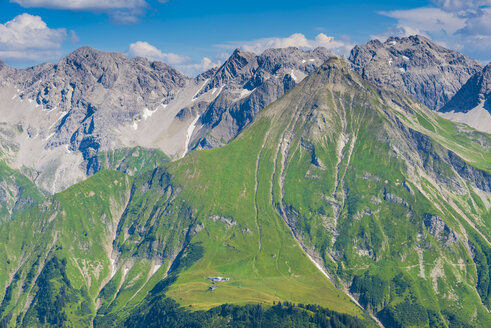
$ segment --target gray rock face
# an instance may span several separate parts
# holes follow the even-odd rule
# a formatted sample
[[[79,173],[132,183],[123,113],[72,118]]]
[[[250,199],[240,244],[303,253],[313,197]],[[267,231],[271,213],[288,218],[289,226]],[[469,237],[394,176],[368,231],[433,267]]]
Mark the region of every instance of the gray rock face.
[[[436,215],[424,214],[424,224],[430,234],[437,240],[444,245],[448,247],[454,244],[458,241],[458,237],[454,230],[449,227],[442,219],[442,218]]]
[[[208,74],[209,81],[200,91],[195,97],[197,98],[214,88],[219,88],[226,83],[229,89],[240,87],[242,85],[252,77],[257,66],[257,59],[255,53],[246,52],[242,52],[238,49],[236,49],[229,59],[218,69],[210,72],[206,72],[202,75],[207,76]]]
[[[178,89],[183,88],[188,78],[166,64],[158,62],[150,62],[143,58],[130,59],[122,54],[101,52],[84,46],[62,59],[56,64],[44,64],[23,70],[10,70],[1,72],[4,78],[20,91],[18,97],[22,100],[31,100],[44,111],[59,111],[61,117],[51,129],[51,136],[46,144],[46,148],[55,148],[61,145],[69,145],[69,151],[80,151],[86,163],[87,174],[94,173],[98,168],[96,155],[100,148],[113,148],[119,146],[113,137],[112,130],[122,125],[131,123],[141,112],[144,108],[154,108],[172,101]]]
[[[121,53],[108,53],[85,47],[77,50],[55,64],[48,63],[25,69],[14,69],[0,63],[0,123],[8,127],[10,134],[0,140],[0,157],[6,157],[18,169],[27,168],[38,186],[47,191],[56,192],[65,188],[102,168],[98,155],[100,151],[140,147],[160,149],[171,158],[183,157],[191,148],[208,148],[222,145],[235,136],[244,126],[253,121],[256,113],[281,96],[332,55],[326,50],[303,51],[295,48],[270,50],[258,55],[237,50],[222,67],[212,69],[193,79],[187,77],[164,63],[149,61],[143,58],[130,59]],[[23,132],[16,132],[16,126],[20,126]]]
[[[457,194],[461,194],[465,192],[466,188],[459,180],[449,178],[444,174],[445,170],[452,169],[461,177],[482,191],[487,193],[491,193],[491,174],[485,171],[475,168],[468,164],[452,151],[442,147],[435,147],[435,144],[430,137],[420,132],[410,128],[404,128],[401,122],[397,121],[398,125],[405,133],[405,139],[413,148],[420,158],[423,167],[426,172],[432,172],[433,178],[440,184],[451,190]],[[483,152],[490,151],[491,147],[488,141],[481,144]]]
[[[288,91],[327,60],[334,55],[323,48],[318,48],[312,51],[305,51],[295,48],[287,48],[283,49],[269,49],[260,55],[236,50],[223,66],[216,71],[198,95],[207,93],[213,90],[220,90],[218,95],[207,107],[205,111],[201,114],[199,122],[201,126],[195,133],[191,146],[195,148],[213,148],[224,144],[237,135],[245,126],[253,121],[256,114],[265,107]]]
[[[490,63],[482,69],[482,71],[478,72],[471,77],[467,82],[455,95],[447,104],[440,109],[441,112],[459,112],[466,113],[473,109],[481,104],[483,104],[484,109],[491,113],[491,63]]]
[[[447,103],[451,98],[472,75],[481,70],[481,65],[476,61],[455,51],[447,49],[421,36],[412,36],[405,38],[392,37],[383,43],[378,40],[373,40],[364,45],[358,45],[354,47],[349,58],[354,70],[359,72],[364,78],[378,86],[384,88],[390,87],[400,90],[422,102],[431,109],[437,110]]]

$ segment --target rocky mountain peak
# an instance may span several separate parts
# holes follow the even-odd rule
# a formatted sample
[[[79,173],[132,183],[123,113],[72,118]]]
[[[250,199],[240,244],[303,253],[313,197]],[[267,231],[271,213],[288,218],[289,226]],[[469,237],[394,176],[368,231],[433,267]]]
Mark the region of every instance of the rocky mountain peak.
[[[248,56],[248,54],[253,54],[253,52],[242,51],[240,48],[236,48],[228,59],[227,61],[234,61],[234,59],[246,56]]]
[[[248,124],[252,122],[259,111],[291,89],[319,67],[329,58],[335,55],[324,48],[319,48],[309,51],[293,47],[287,48],[269,49],[258,55],[249,52],[235,51],[227,62],[218,69],[215,74],[205,73],[212,75],[198,94],[197,98],[207,93],[215,96],[213,100],[201,114],[199,120],[201,127],[197,129],[193,137],[192,148],[211,148],[219,146],[234,137]],[[205,75],[203,74],[199,79],[203,79]]]
[[[190,79],[166,64],[159,62],[151,62],[143,58],[129,58],[121,53],[105,52],[86,47],[81,47],[54,64],[47,63],[26,69],[11,69],[2,74],[11,88],[18,90],[14,98],[18,99],[14,106],[20,106],[24,103],[32,105],[35,114],[42,118],[43,123],[30,121],[27,115],[21,123],[35,135],[39,134],[45,140],[43,147],[51,151],[64,146],[69,153],[76,151],[82,153],[84,170],[90,175],[98,170],[97,154],[100,149],[111,149],[121,145],[121,141],[114,137],[119,129],[151,115],[155,110],[165,108]]]
[[[431,40],[424,36],[420,35],[413,35],[406,37],[391,36],[382,44],[386,44],[394,46],[398,43],[410,43],[414,45],[423,45],[432,47],[433,46],[437,46],[437,44],[431,41]]]
[[[81,47],[60,60],[54,67],[60,70],[71,69],[77,71],[90,71],[96,69],[116,69],[119,64],[129,59],[120,53],[103,52],[89,47]]]
[[[124,54],[117,52],[106,52],[97,50],[90,47],[81,47],[59,61],[54,67],[56,71],[60,71],[63,74],[67,72],[74,73],[78,72],[82,73],[86,73],[98,78],[104,73],[109,74],[111,73],[121,75],[127,74],[131,71],[141,72],[142,74],[146,70],[156,71],[156,73],[161,73],[168,71],[173,75],[181,79],[187,79],[184,75],[170,66],[162,62],[154,61],[152,62],[143,57],[129,58]],[[158,74],[154,77],[159,78]],[[137,76],[132,77],[137,79]]]
[[[251,78],[257,65],[256,53],[248,52],[244,52],[237,48],[221,67],[215,70],[210,70],[198,76],[197,80],[204,78],[209,80],[201,90],[197,93],[196,97],[200,97],[202,95],[215,88],[218,89],[226,84],[230,88],[237,88],[242,86],[247,80]]]
[[[215,76],[223,79],[227,79],[234,78],[241,75],[245,78],[250,75],[254,67],[257,63],[255,54],[251,52],[244,52],[237,48],[233,53],[221,67],[220,67]]]
[[[443,47],[423,36],[415,35],[407,37],[390,37],[383,43],[377,40],[373,40],[364,45],[356,45],[351,52],[349,59],[354,70],[358,71],[362,77],[383,88],[392,88],[401,90],[425,104],[431,109],[436,110],[442,107],[460,88],[473,74],[481,70],[481,65],[476,61],[455,51]]]
[[[331,57],[335,56],[333,53],[329,52],[326,48],[320,47],[310,51],[306,51],[295,47],[287,47],[289,48],[269,49],[263,52],[258,58],[258,62],[260,69],[274,74],[277,70],[284,69],[297,69],[307,74],[311,72],[321,65],[326,60]]]
[[[354,77],[352,73],[348,64],[339,58],[333,57],[324,62],[313,74],[320,76],[321,83],[325,84],[338,85],[343,85],[352,84],[356,77]],[[314,77],[311,78],[314,79]]]
[[[482,76],[481,81],[481,88],[480,92],[483,94],[489,94],[491,91],[491,62],[484,67],[481,73]]]
[[[66,56],[65,58],[95,58],[99,56],[107,54],[111,54],[111,53],[101,51],[93,48],[89,46],[82,46]],[[112,53],[112,54],[116,54],[117,53]]]
[[[439,110],[442,112],[455,112],[466,113],[481,105],[491,114],[491,63],[490,63],[482,69],[482,71],[478,72],[471,77],[467,82],[444,107]]]
[[[195,78],[197,82],[198,81],[202,81],[207,79],[213,77],[214,74],[218,71],[219,67],[214,67],[200,74]]]

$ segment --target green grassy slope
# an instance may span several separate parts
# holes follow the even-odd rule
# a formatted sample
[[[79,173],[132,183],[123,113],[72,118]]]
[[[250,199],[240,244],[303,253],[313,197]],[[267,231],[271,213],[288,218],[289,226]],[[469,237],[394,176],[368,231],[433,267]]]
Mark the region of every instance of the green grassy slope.
[[[359,313],[355,306],[349,304],[347,297],[333,287],[317,268],[313,266],[294,239],[288,227],[275,212],[270,203],[271,181],[272,163],[262,162],[261,150],[269,125],[264,122],[257,127],[252,134],[248,133],[228,147],[207,152],[192,154],[190,158],[171,167],[170,172],[178,177],[176,181],[184,187],[181,196],[196,207],[203,230],[193,238],[193,242],[200,242],[205,250],[203,258],[190,269],[182,273],[168,293],[183,305],[192,305],[199,308],[209,308],[217,304],[228,303],[265,302],[270,304],[274,301],[287,300],[303,303],[317,303],[339,312]],[[211,294],[207,290],[210,285],[209,276],[225,276],[230,278],[229,282],[220,283],[217,289]]]
[[[186,318],[192,321],[202,315],[210,320],[223,320],[215,316],[221,304],[261,304],[266,309],[280,301],[319,305],[363,320],[368,312],[376,316],[388,327],[419,327],[490,326],[490,263],[491,154],[481,151],[491,148],[491,136],[456,127],[407,97],[381,91],[364,82],[339,60],[332,59],[287,94],[264,110],[256,121],[228,145],[218,149],[194,152],[182,159],[132,177],[120,172],[103,171],[34,207],[22,216],[0,226],[0,239],[5,240],[0,257],[0,315],[3,324],[10,326],[70,325],[75,326],[132,326],[135,316],[147,321],[160,313],[176,312],[174,301],[192,311],[212,309]],[[139,165],[124,154],[108,154],[108,167],[127,162],[130,167]],[[229,279],[213,283],[208,277],[224,277]],[[354,297],[364,309],[355,304],[349,296]],[[148,164],[159,159],[151,157]]]
[[[33,204],[40,201],[44,198],[44,194],[34,185],[35,184],[20,172],[9,167],[4,161],[0,161],[0,225],[4,221],[9,220],[23,210],[29,207]]]
[[[100,169],[107,169],[116,170],[131,175],[131,176],[140,174],[149,170],[152,170],[163,163],[169,161],[169,157],[167,156],[161,151],[157,149],[150,149],[138,146],[131,148],[120,148],[108,151],[101,151],[98,155],[98,160]]]
[[[460,131],[456,138],[456,127],[406,97],[380,92],[362,81],[340,62],[332,61],[288,94],[265,110],[259,119],[236,140],[224,148],[191,154],[188,158],[169,166],[169,170],[183,187],[183,196],[198,208],[198,213],[209,213],[210,217],[204,224],[204,233],[194,237],[205,245],[205,258],[183,273],[167,294],[182,303],[205,307],[235,300],[238,294],[248,298],[248,291],[235,291],[232,282],[221,284],[212,296],[204,292],[205,277],[211,274],[229,276],[241,286],[251,286],[250,276],[261,275],[261,283],[269,275],[287,262],[282,260],[281,236],[277,232],[289,229],[280,222],[287,222],[302,248],[327,269],[338,287],[349,289],[362,305],[390,326],[458,325],[466,322],[478,326],[489,324],[489,266],[488,261],[491,177],[486,171],[491,161],[489,157],[490,136],[472,131]],[[250,260],[242,256],[251,243],[242,243],[245,230],[256,240],[257,255]],[[276,285],[269,281],[257,289],[268,294]],[[299,297],[304,289],[296,285],[290,297]],[[223,229],[218,234],[215,226],[220,220]],[[293,248],[286,251],[294,255]]]

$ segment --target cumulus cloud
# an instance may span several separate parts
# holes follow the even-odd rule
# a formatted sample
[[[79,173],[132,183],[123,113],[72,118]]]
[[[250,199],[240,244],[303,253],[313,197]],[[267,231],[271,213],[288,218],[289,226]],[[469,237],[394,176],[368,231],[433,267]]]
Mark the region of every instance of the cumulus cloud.
[[[162,61],[172,65],[179,64],[183,64],[189,62],[190,58],[186,56],[180,55],[173,53],[165,53],[160,50],[147,42],[141,41],[137,41],[137,42],[130,44],[129,48],[127,52],[128,56],[133,57],[144,57],[150,60],[157,61]]]
[[[383,39],[391,35],[405,36],[415,34],[421,34],[429,37],[438,42],[450,47],[461,51],[481,61],[489,61],[491,57],[489,50],[491,47],[491,0],[432,0],[434,6],[430,7],[424,7],[407,10],[401,10],[382,12],[380,14],[396,19],[396,24],[389,27],[385,33],[381,35],[371,36],[375,38]]]
[[[80,42],[80,38],[79,37],[74,30],[70,30],[70,39],[72,43],[76,43]]]
[[[40,17],[24,13],[5,23],[0,25],[0,58],[11,61],[34,60],[47,60],[57,58],[60,56],[59,50],[67,37],[67,33],[65,29],[50,29],[44,21]]]
[[[183,55],[172,53],[165,53],[149,43],[142,41],[137,41],[137,42],[130,44],[127,54],[130,57],[144,57],[153,61],[161,61],[173,66],[185,74],[190,76],[194,76],[205,71],[217,66],[222,62],[218,60],[215,62],[205,56],[199,63],[192,63],[191,58]]]
[[[63,10],[102,12],[107,13],[115,23],[125,24],[129,24],[137,22],[139,16],[143,15],[145,9],[150,7],[149,6],[146,0],[10,0],[10,1],[18,4],[25,8],[43,8]]]
[[[34,7],[41,8],[59,9],[76,10],[91,10],[114,9],[128,9],[145,7],[147,4],[145,0],[9,0],[26,8],[30,8]]]
[[[432,2],[443,10],[451,12],[465,12],[471,10],[475,10],[479,8],[484,6],[488,6],[491,4],[491,0],[433,0]]]
[[[398,19],[398,25],[402,28],[424,31],[430,33],[437,33],[442,32],[450,35],[454,33],[465,26],[465,19],[459,17],[450,12],[446,12],[438,8],[414,8],[416,9],[405,10],[401,10],[386,12],[381,12],[381,14]]]
[[[189,76],[195,76],[210,69],[220,66],[222,63],[220,60],[214,61],[207,57],[205,57],[198,63],[192,63],[184,65],[176,65],[177,70],[178,69],[185,74]]]
[[[303,49],[313,49],[317,47],[324,47],[339,54],[347,54],[353,46],[349,41],[334,40],[336,39],[323,33],[319,33],[314,39],[309,39],[304,35],[300,33],[295,33],[288,37],[280,38],[282,37],[263,38],[250,41],[236,41],[225,44],[219,45],[219,47],[227,49],[240,48],[245,51],[249,51],[258,54],[262,53],[265,49],[276,48],[297,47]]]

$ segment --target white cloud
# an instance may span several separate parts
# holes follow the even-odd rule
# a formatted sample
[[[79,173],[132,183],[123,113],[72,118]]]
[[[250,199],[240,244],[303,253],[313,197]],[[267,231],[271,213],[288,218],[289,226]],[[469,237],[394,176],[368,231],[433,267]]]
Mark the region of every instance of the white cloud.
[[[113,22],[120,24],[131,24],[137,22],[139,16],[143,15],[145,11],[149,6],[146,0],[10,0],[10,1],[18,4],[25,8],[44,8],[62,10],[84,11],[99,12],[103,12],[109,15]]]
[[[236,41],[225,44],[217,45],[222,48],[231,49],[238,47],[245,51],[249,51],[258,54],[262,53],[265,49],[276,48],[297,47],[303,49],[312,49],[318,47],[324,47],[334,52],[341,54],[347,54],[353,46],[349,41],[345,41],[335,40],[334,38],[323,33],[318,34],[314,39],[309,39],[300,33],[295,33],[288,37],[281,38],[281,37],[264,38],[250,41]]]
[[[417,30],[421,30],[430,33],[437,33],[442,32],[448,34],[453,34],[457,31],[465,26],[465,19],[458,17],[451,13],[442,10],[438,8],[415,8],[417,9],[391,11],[389,12],[381,12],[381,14],[397,19],[399,26]]]
[[[40,17],[24,13],[5,23],[0,25],[0,59],[16,61],[27,60],[46,60],[60,57],[59,49],[67,37],[67,33],[65,29],[50,29]]]
[[[74,30],[70,30],[70,39],[72,43],[76,43],[80,42],[80,38],[79,37]]]
[[[491,0],[432,0],[433,3],[440,8],[446,11],[453,12],[465,12],[471,10],[475,10],[481,7],[486,6],[491,6]]]
[[[219,60],[215,61],[215,62],[210,59],[206,57],[203,57],[200,63],[192,63],[184,65],[176,65],[177,70],[178,69],[185,74],[189,76],[195,76],[208,70],[221,65],[223,63]]]
[[[400,10],[385,12],[381,12],[381,14],[396,19],[396,24],[389,27],[385,33],[381,35],[371,36],[375,38],[383,39],[390,35],[406,36],[416,34],[421,34],[429,37],[438,42],[455,49],[461,51],[470,56],[485,62],[491,60],[491,54],[489,50],[491,47],[491,0],[433,0],[434,7],[424,7],[407,10]]]
[[[113,22],[117,24],[133,24],[138,22],[139,20],[138,16],[142,15],[142,11],[140,10],[134,10],[126,11],[122,10],[118,10],[113,12],[108,13],[110,16]]]
[[[162,61],[172,65],[179,64],[183,64],[189,62],[190,58],[186,56],[180,55],[173,53],[165,53],[160,50],[147,42],[141,41],[137,41],[137,42],[130,44],[129,48],[127,52],[128,56],[133,57],[144,57],[150,60],[157,61]]]
[[[127,54],[130,57],[144,57],[153,61],[161,61],[173,66],[185,74],[190,76],[194,76],[221,64],[221,61],[214,62],[205,56],[199,63],[192,63],[190,57],[173,53],[165,53],[147,42],[141,41],[137,41],[137,42],[130,44]]]
[[[96,10],[119,9],[131,9],[140,8],[148,6],[145,0],[9,0],[12,2],[16,3],[26,8],[47,8],[54,9],[77,10]]]

